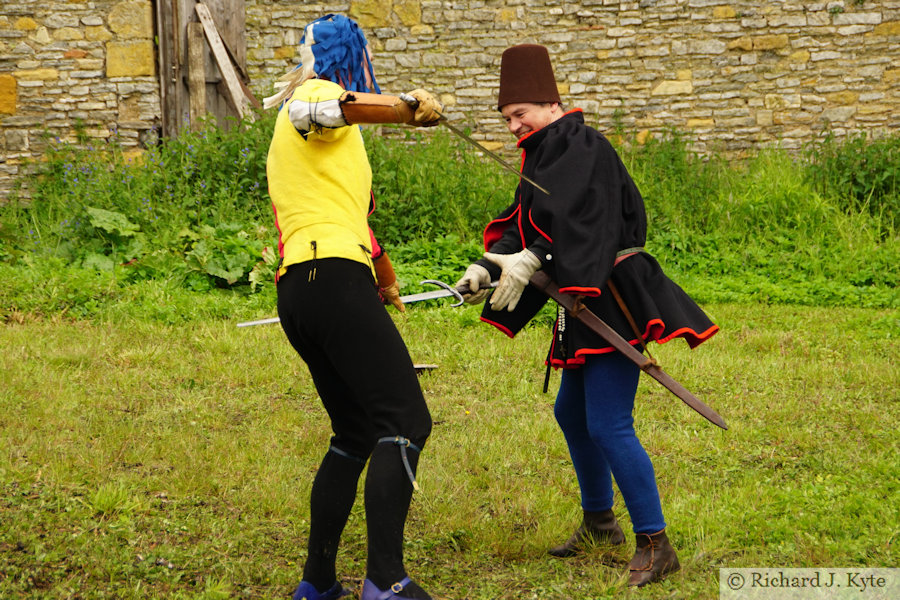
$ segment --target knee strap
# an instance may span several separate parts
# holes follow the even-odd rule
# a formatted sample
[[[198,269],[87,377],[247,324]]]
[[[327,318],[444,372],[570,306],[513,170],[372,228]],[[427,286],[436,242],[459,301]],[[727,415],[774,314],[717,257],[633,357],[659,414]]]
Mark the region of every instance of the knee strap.
[[[364,465],[368,460],[355,456],[330,444],[329,451],[333,452],[338,455],[343,457],[354,461]]]
[[[415,479],[415,477],[408,460],[407,451],[407,446],[417,452],[421,452],[421,449],[410,442],[410,440],[402,436],[397,435],[380,438],[377,443],[392,443],[398,445],[400,448],[401,458],[414,490],[419,491],[419,486]]]

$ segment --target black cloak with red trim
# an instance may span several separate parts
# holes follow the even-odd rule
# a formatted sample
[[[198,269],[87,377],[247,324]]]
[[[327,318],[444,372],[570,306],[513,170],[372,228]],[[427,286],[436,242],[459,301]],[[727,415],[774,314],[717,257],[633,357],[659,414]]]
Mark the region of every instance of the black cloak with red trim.
[[[514,202],[487,226],[484,233],[485,250],[506,255],[528,248],[540,258],[543,268],[564,293],[584,296],[584,304],[633,345],[640,343],[608,287],[610,277],[616,285],[644,340],[662,343],[681,336],[693,348],[715,334],[719,329],[689,296],[664,274],[658,262],[644,251],[621,252],[645,246],[647,223],[642,197],[613,147],[603,135],[585,124],[581,110],[573,110],[548,125],[521,138],[517,146],[523,150],[522,173],[550,191],[548,196],[523,179],[518,186]],[[615,351],[609,344],[563,310],[554,327],[554,341],[548,360],[555,367],[576,367],[584,363],[586,355]],[[544,293],[527,285],[515,311],[493,311],[487,301],[480,319],[494,325],[512,337],[538,313],[548,299]],[[499,274],[499,267],[483,259],[477,261],[488,269],[495,279]]]

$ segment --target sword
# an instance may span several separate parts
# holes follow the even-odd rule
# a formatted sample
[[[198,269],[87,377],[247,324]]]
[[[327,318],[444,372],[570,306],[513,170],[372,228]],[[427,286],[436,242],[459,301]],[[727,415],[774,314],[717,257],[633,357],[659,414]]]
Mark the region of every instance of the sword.
[[[656,363],[639,352],[606,323],[572,296],[560,293],[558,285],[543,271],[537,271],[531,278],[530,283],[545,293],[565,308],[574,316],[618,350],[690,407],[712,423],[724,429],[728,428],[723,418],[710,407],[701,401],[685,388],[662,370]]]
[[[434,299],[453,296],[456,301],[449,306],[454,307],[461,306],[464,302],[464,296],[472,293],[469,287],[465,285],[458,288],[453,287],[448,284],[441,281],[428,279],[421,282],[422,285],[436,285],[441,289],[403,296],[400,297],[401,302],[405,304]],[[495,281],[490,284],[489,288],[494,288],[500,283]]]
[[[443,281],[427,279],[421,282],[422,285],[437,285],[440,289],[402,296],[399,298],[403,304],[408,304],[422,301],[442,298],[447,297],[453,297],[456,301],[449,306],[454,307],[458,307],[464,303],[464,296],[471,293],[470,287],[464,285],[458,288],[451,286]],[[237,323],[237,327],[246,327],[279,323],[281,319],[278,317],[262,319]],[[499,282],[492,282],[489,287],[493,288],[497,286]]]
[[[452,132],[459,137],[477,148],[478,150],[497,162],[505,169],[511,172],[521,179],[531,184],[550,197],[549,191],[508,163],[498,155],[480,144],[457,127],[451,124],[445,115],[438,111],[434,111],[440,118],[439,122],[445,126]],[[403,92],[399,97],[413,108],[417,108],[419,103],[415,98]]]

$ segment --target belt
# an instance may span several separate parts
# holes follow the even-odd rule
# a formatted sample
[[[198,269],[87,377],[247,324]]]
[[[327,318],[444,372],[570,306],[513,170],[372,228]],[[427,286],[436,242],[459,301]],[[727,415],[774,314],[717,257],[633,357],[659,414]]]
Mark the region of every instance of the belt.
[[[629,257],[644,251],[644,247],[633,247],[621,250],[616,253],[616,257],[614,265],[618,265],[622,261]]]

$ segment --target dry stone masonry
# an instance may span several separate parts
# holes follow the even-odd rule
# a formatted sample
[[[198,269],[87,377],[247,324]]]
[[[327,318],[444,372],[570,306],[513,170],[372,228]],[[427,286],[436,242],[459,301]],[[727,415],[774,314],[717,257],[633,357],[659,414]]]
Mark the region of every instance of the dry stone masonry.
[[[860,129],[875,133],[898,130],[900,119],[900,0],[729,2],[722,0],[581,0],[354,0],[342,2],[246,0],[246,39],[251,88],[259,98],[271,94],[273,81],[296,64],[296,49],[305,23],[328,12],[349,14],[362,23],[376,55],[376,74],[383,90],[396,93],[423,86],[439,94],[450,117],[467,126],[486,147],[510,152],[515,145],[496,112],[499,58],[503,48],[516,43],[542,43],[551,50],[561,95],[568,106],[583,108],[588,122],[606,131],[619,125],[642,141],[674,128],[687,134],[698,151],[723,151],[739,157],[769,144],[795,149],[828,128],[840,136]],[[0,15],[0,202],[27,160],[40,156],[49,138],[74,141],[78,122],[89,137],[101,140],[114,136],[136,153],[158,129],[161,112],[155,46],[155,0],[2,0]]]
[[[2,0],[0,11],[0,201],[8,193],[13,181],[27,161],[39,159],[50,141],[75,143],[77,128],[90,139],[106,140],[116,135],[126,147],[137,151],[145,136],[157,128],[160,114],[159,84],[156,75],[156,52],[154,46],[154,19],[150,0],[98,0],[90,2],[68,1]]]

